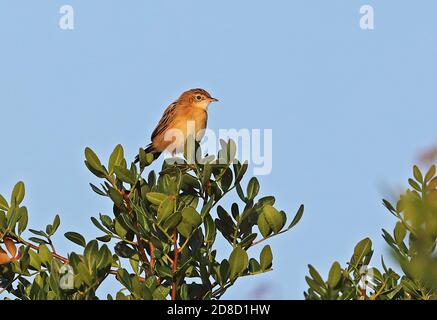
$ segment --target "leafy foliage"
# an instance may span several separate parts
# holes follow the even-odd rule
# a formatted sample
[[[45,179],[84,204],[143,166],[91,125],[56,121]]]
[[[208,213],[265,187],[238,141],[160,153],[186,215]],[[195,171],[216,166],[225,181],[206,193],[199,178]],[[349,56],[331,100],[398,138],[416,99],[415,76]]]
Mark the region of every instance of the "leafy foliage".
[[[402,193],[395,207],[386,200],[382,200],[385,206],[392,215],[398,220],[391,234],[383,229],[382,236],[391,249],[393,255],[398,263],[398,267],[403,273],[401,275],[386,266],[383,257],[381,261],[382,270],[367,267],[370,263],[373,255],[372,244],[371,240],[367,238],[359,242],[355,248],[354,253],[346,267],[342,268],[338,262],[334,262],[329,272],[326,282],[313,267],[309,266],[310,276],[306,277],[309,288],[305,295],[305,299],[340,300],[358,299],[383,300],[432,300],[437,299],[437,254],[436,250],[437,238],[437,186],[436,167],[432,166],[424,176],[416,165],[413,169],[413,178],[408,181],[411,188]]]
[[[286,226],[287,214],[275,208],[275,198],[271,196],[259,198],[260,184],[256,178],[251,179],[245,189],[241,184],[249,165],[235,160],[235,143],[221,141],[222,148],[217,157],[211,156],[202,157],[197,163],[190,164],[184,159],[176,159],[171,163],[165,161],[160,174],[150,171],[145,179],[144,171],[155,159],[141,148],[139,154],[140,164],[127,164],[121,144],[115,147],[106,166],[90,148],[85,149],[85,165],[101,182],[99,186],[91,184],[91,190],[113,202],[113,212],[109,215],[102,214],[90,220],[103,234],[97,238],[89,241],[81,234],[73,231],[65,233],[65,237],[82,248],[80,252],[72,252],[66,258],[57,253],[52,240],[61,222],[59,215],[43,230],[27,229],[28,215],[26,207],[21,205],[25,194],[25,186],[21,181],[14,187],[10,202],[0,195],[0,294],[6,292],[20,299],[97,299],[96,291],[108,276],[114,276],[124,288],[114,295],[108,294],[107,299],[133,300],[142,299],[218,299],[240,278],[272,271],[273,254],[269,245],[264,246],[259,257],[250,257],[250,249],[270,238],[288,231],[298,223],[303,213],[302,205],[290,225]],[[219,260],[215,246],[219,233],[231,247],[229,258]],[[228,210],[218,203],[233,190],[242,202],[234,203]],[[70,286],[64,287],[64,278],[70,271],[73,280]],[[24,240],[23,233],[27,230],[34,235]],[[198,145],[196,154],[202,154]]]

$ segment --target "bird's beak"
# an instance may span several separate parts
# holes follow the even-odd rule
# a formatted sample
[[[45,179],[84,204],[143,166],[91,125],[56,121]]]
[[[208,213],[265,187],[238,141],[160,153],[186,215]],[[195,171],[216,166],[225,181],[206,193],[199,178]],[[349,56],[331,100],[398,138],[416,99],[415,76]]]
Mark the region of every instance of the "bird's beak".
[[[219,100],[215,98],[211,98],[210,101],[213,102],[218,102]]]

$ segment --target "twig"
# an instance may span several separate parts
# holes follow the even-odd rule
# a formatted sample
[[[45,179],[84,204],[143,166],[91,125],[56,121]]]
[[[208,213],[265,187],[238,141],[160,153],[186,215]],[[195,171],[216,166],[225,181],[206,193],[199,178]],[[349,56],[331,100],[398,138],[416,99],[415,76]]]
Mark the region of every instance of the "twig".
[[[177,265],[180,251],[179,253],[179,250],[177,244],[177,233],[175,230],[173,235],[174,239],[174,256],[172,268],[173,274],[172,293],[172,300],[176,300],[177,286],[177,281],[176,277],[177,269]]]
[[[150,263],[147,257],[145,249],[143,245],[141,235],[137,233],[136,236],[137,240],[138,252],[141,259],[143,263],[150,266]],[[119,192],[122,196],[125,202],[127,208],[137,227],[139,226],[138,222],[135,217],[131,204],[131,202],[129,197],[132,193],[132,189],[129,194],[125,194],[124,190],[119,191]],[[151,277],[152,273],[148,267],[145,272]]]
[[[11,235],[14,239],[15,241],[31,248],[35,250],[35,251],[39,251],[39,246],[37,246],[33,244],[28,242],[20,237],[16,235]],[[69,263],[69,259],[58,254],[54,251],[52,252],[51,253],[52,257],[53,257],[61,261],[65,264],[67,264]]]
[[[52,241],[50,238],[48,238],[50,247],[52,248],[53,253],[57,254],[56,253],[56,250]]]

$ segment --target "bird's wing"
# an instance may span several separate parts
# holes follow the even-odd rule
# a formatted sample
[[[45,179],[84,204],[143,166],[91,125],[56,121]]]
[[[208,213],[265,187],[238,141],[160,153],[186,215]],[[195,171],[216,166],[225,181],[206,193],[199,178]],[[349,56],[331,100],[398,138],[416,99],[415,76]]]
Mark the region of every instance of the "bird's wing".
[[[168,129],[172,121],[175,117],[176,116],[177,104],[178,103],[174,102],[164,111],[164,113],[157,126],[153,132],[151,137],[152,141],[155,137],[164,132]]]

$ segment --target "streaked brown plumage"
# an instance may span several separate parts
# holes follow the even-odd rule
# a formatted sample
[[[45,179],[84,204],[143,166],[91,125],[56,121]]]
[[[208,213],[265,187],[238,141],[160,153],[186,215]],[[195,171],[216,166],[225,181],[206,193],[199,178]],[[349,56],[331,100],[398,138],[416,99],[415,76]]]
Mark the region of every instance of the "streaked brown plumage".
[[[154,154],[155,160],[161,153],[166,150],[174,155],[176,153],[182,151],[188,134],[188,124],[191,122],[194,126],[194,131],[197,142],[203,138],[204,130],[207,126],[208,114],[208,107],[210,103],[218,101],[214,98],[206,91],[202,89],[192,89],[183,93],[178,100],[172,103],[165,111],[157,126],[153,132],[151,138],[152,142],[146,147],[145,152]],[[183,139],[176,140],[175,134]],[[138,155],[135,161],[138,162]]]

